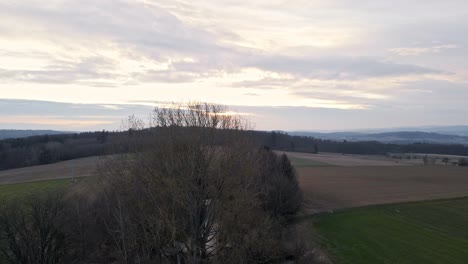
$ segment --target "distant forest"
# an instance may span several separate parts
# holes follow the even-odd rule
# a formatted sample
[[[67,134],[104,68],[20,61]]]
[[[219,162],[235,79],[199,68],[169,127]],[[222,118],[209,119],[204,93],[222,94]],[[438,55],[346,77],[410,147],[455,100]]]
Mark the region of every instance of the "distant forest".
[[[22,138],[0,140],[0,170],[47,164],[79,158],[101,155],[107,155],[127,152],[125,141],[130,133],[144,133],[144,131],[130,131],[123,132],[111,132],[105,131],[74,134],[68,134],[37,136]],[[451,145],[420,143],[402,145],[398,144],[389,144],[372,141],[366,142],[354,142],[325,140],[302,136],[292,136],[285,133],[277,132],[245,131],[241,133],[249,133],[262,145],[274,150],[303,152],[310,153],[324,152],[350,154],[373,155],[384,155],[390,153],[411,153],[457,155],[468,156],[468,147],[461,145]],[[222,139],[219,140],[222,145]]]
[[[44,135],[66,134],[66,132],[57,131],[51,130],[12,130],[0,129],[0,140],[4,139],[15,138],[21,138],[33,136]]]

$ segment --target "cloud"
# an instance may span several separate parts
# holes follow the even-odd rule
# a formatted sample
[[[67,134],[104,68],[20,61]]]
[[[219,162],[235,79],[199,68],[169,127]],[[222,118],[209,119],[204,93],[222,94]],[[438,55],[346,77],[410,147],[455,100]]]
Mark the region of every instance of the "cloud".
[[[365,57],[321,57],[301,58],[293,57],[271,56],[254,61],[248,66],[256,67],[275,72],[289,73],[305,77],[320,79],[357,79],[377,77],[399,76],[427,74],[443,74],[443,71],[437,70],[415,65],[398,63],[380,59]]]
[[[118,80],[121,76],[112,72],[114,66],[113,61],[100,57],[93,57],[91,58],[84,58],[78,61],[52,61],[52,64],[37,70],[30,70],[2,69],[0,66],[0,78],[3,82],[14,81],[23,82],[60,84],[73,83],[81,83],[93,86],[96,85],[101,86],[110,86],[112,82],[111,80]],[[104,80],[100,85],[99,84],[99,80]]]
[[[93,1],[87,0],[76,2],[66,2],[51,0],[46,5],[37,1],[7,2],[1,4],[2,16],[9,17],[13,15],[25,22],[34,23],[31,28],[15,26],[12,30],[17,33],[34,30],[30,33],[45,35],[61,41],[69,37],[83,41],[87,40],[90,47],[100,44],[102,40],[115,42],[129,46],[134,45],[156,51],[172,51],[178,53],[197,53],[213,47],[215,36],[201,29],[191,27],[183,22],[166,10],[134,1],[116,0]],[[99,40],[98,44],[88,40]]]
[[[444,45],[440,45],[428,47],[416,47],[396,48],[390,49],[390,52],[392,52],[398,55],[403,56],[417,56],[429,53],[439,53],[443,51],[444,50],[450,49],[454,49],[458,48],[458,46],[453,44],[448,44]]]
[[[30,116],[33,114],[39,117],[42,116],[57,117],[59,116],[76,118],[81,117],[94,117],[92,118],[101,117],[108,118],[114,120],[120,120],[126,116],[132,114],[141,115],[145,115],[151,111],[152,107],[143,105],[133,104],[87,104],[67,103],[63,103],[48,101],[31,100],[11,99],[0,99],[0,115],[9,117],[20,116]]]
[[[468,82],[458,83],[440,80],[421,80],[419,81],[404,83],[396,90],[400,95],[397,100],[393,100],[389,103],[410,109],[413,108],[426,109],[430,109],[434,111],[447,112],[454,112],[458,114],[468,111],[468,106],[466,103],[466,98],[468,98]]]
[[[467,97],[465,89],[468,79],[468,36],[468,17],[464,0],[444,2],[436,0],[394,1],[380,1],[262,0],[246,2],[222,0],[217,1],[159,0],[117,0],[49,1],[26,0],[22,1],[0,1],[0,98],[34,99],[75,103],[82,102],[87,105],[43,103],[35,101],[0,102],[0,110],[22,116],[37,112],[52,117],[58,112],[70,118],[97,116],[111,116],[116,121],[129,112],[143,113],[149,103],[134,103],[147,100],[174,101],[199,100],[239,106],[258,106],[275,113],[271,107],[285,107],[292,117],[294,107],[347,109],[355,113],[372,113],[396,119],[403,113],[396,110],[422,108],[432,112],[465,109],[462,99]],[[394,114],[384,113],[382,109],[394,109]],[[418,113],[412,118],[423,118],[424,114]],[[306,124],[305,117],[299,123]],[[345,117],[334,116],[343,121]]]
[[[42,54],[42,58],[50,57],[44,66],[38,70],[19,70],[1,69],[2,77],[11,81],[51,83],[74,83],[86,81],[90,86],[94,83],[159,82],[187,82],[200,77],[209,70],[229,70],[224,60],[238,56],[239,47],[227,47],[219,43],[219,36],[205,29],[196,27],[180,19],[166,10],[153,5],[124,0],[110,1],[83,1],[68,3],[53,0],[48,4],[38,4],[33,1],[0,3],[0,14],[8,27],[0,27],[0,32],[9,38],[0,43],[0,53],[17,51],[22,46],[28,50],[15,56],[29,58]],[[34,47],[34,39],[42,39],[47,40]],[[122,67],[122,62],[130,62],[128,67]],[[102,63],[105,59],[106,65]]]
[[[361,56],[336,56],[308,55],[297,57],[279,54],[271,54],[262,46],[246,48],[241,41],[251,35],[245,31],[236,33],[236,28],[222,28],[214,22],[222,22],[216,14],[211,23],[205,16],[209,15],[208,11],[225,12],[220,6],[211,3],[205,8],[198,8],[191,3],[180,1],[175,7],[167,2],[144,1],[106,0],[96,2],[88,0],[64,4],[54,0],[44,5],[34,1],[16,2],[8,2],[0,4],[0,13],[12,27],[0,28],[4,33],[30,35],[34,38],[48,39],[44,47],[24,54],[23,57],[31,57],[41,53],[44,59],[44,53],[50,56],[47,65],[38,70],[22,70],[0,69],[0,78],[7,81],[47,83],[77,83],[93,86],[106,86],[157,82],[162,83],[188,83],[225,73],[239,72],[246,67],[257,67],[264,70],[299,75],[303,77],[326,79],[351,79],[381,76],[391,76],[415,74],[434,74],[442,71],[412,64],[389,61],[384,58]],[[296,5],[289,15],[285,13],[278,16],[268,5],[258,4],[259,8],[270,15],[282,19],[293,18],[306,23],[306,18],[296,13],[300,5]],[[249,10],[249,5],[231,4],[238,13]],[[305,29],[305,33],[313,34],[312,40],[319,38],[317,30]],[[288,39],[294,36],[294,29],[289,27],[287,31],[283,35]],[[35,26],[27,27],[18,25],[17,20]],[[256,19],[251,12],[247,12],[249,21]],[[273,24],[269,31],[274,33],[274,27],[284,28]],[[290,47],[285,46],[284,52],[289,54]],[[238,28],[246,28],[245,24],[241,23]],[[226,14],[230,19],[235,16]],[[341,35],[339,31],[332,35]],[[190,14],[191,6],[194,11]],[[294,43],[302,39],[296,39]]]
[[[13,128],[22,129],[53,129],[65,131],[90,131],[106,129],[109,130],[118,130],[122,121],[128,116],[133,114],[143,119],[147,117],[153,107],[142,105],[119,105],[113,104],[109,105],[99,104],[84,104],[60,103],[47,101],[25,100],[16,100],[0,99],[0,129],[9,129]]]

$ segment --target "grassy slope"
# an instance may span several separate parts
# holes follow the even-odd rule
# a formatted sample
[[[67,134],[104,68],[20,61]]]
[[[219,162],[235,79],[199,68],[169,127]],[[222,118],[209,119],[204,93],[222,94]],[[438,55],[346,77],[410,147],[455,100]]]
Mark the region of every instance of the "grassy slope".
[[[315,219],[315,227],[321,238],[321,242],[338,263],[423,263],[427,264],[438,263],[464,264],[468,263],[468,198],[450,200],[379,206],[355,209],[321,216]]]
[[[45,191],[55,189],[66,186],[71,183],[72,179],[60,179],[56,180],[52,180],[32,182],[25,183],[13,184],[0,185],[0,199],[11,198],[19,198],[33,192],[40,191]]]

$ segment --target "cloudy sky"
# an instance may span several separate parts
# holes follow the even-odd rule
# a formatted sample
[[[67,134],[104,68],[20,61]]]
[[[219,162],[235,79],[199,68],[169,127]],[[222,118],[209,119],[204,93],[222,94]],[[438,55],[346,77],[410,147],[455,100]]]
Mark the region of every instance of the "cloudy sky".
[[[253,0],[249,1],[217,0],[78,0],[72,1],[0,0],[0,128],[44,128],[70,130],[116,129],[124,117],[131,114],[145,117],[155,105],[172,101],[202,101],[225,104],[253,121],[258,129],[311,130],[335,130],[432,125],[468,125],[468,2],[464,0],[287,0]]]

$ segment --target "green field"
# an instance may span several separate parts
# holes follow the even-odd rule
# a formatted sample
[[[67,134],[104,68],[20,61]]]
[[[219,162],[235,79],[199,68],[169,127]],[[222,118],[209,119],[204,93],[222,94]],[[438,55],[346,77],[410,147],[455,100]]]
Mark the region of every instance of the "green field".
[[[317,234],[319,242],[337,264],[352,263],[364,264],[369,263],[389,263],[412,264],[417,263],[464,264],[468,263],[468,198],[392,205],[377,206],[353,209],[346,211],[323,215],[313,218],[313,224]]]
[[[31,193],[57,189],[61,187],[65,187],[73,181],[70,179],[59,179],[57,180],[52,180],[32,182],[25,183],[13,184],[0,185],[0,200],[7,198],[18,198],[22,197]]]
[[[290,156],[287,157],[290,159],[292,165],[296,167],[318,166],[334,166],[323,162],[316,161],[309,159],[302,158]]]

